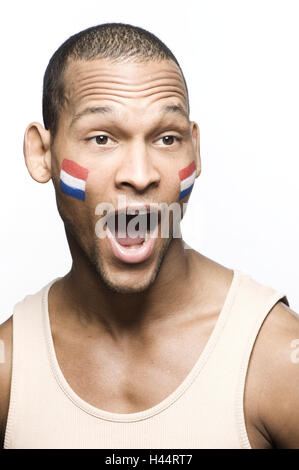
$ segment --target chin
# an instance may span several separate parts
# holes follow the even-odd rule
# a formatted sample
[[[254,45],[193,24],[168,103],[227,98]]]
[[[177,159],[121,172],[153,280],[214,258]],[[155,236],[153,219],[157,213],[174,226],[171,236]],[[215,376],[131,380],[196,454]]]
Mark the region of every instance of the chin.
[[[144,292],[153,284],[158,274],[158,270],[156,269],[152,272],[144,274],[144,273],[138,275],[134,274],[130,275],[129,271],[125,274],[119,275],[113,275],[112,273],[105,271],[101,269],[96,269],[101,281],[110,290],[116,293],[123,294],[136,294]]]
[[[132,269],[134,265],[128,265],[128,269],[120,271],[116,269],[111,268],[111,266],[106,266],[102,264],[99,255],[93,258],[93,264],[100,279],[107,288],[115,293],[124,294],[138,294],[147,291],[155,281],[159,273],[161,266],[169,245],[170,240],[168,240],[162,248],[154,266],[148,266],[147,269],[142,268],[142,263],[136,266],[138,270]]]
[[[150,286],[153,282],[144,283],[144,281],[138,285],[137,286],[135,282],[134,285],[126,284],[114,283],[110,280],[108,279],[104,279],[102,276],[101,280],[105,283],[106,287],[110,289],[112,292],[120,294],[137,294],[145,292]]]

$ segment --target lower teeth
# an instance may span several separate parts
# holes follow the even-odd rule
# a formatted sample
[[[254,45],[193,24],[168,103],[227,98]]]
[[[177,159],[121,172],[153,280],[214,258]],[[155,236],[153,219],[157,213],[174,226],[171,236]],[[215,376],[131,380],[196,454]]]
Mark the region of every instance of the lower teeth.
[[[124,248],[131,249],[136,249],[136,247],[141,247],[142,246],[144,242],[142,242],[142,243],[134,245],[127,246]]]

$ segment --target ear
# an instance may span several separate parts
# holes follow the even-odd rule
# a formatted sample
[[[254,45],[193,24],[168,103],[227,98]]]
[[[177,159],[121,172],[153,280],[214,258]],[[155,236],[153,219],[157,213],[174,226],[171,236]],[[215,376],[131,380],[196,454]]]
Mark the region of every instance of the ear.
[[[46,130],[39,122],[34,122],[29,124],[25,131],[24,140],[24,155],[27,168],[32,178],[36,181],[42,183],[48,182],[51,177],[51,162],[50,139],[50,131]]]
[[[201,167],[200,146],[200,134],[199,127],[197,123],[192,121],[190,124],[191,124],[191,129],[193,145],[195,154],[196,168],[196,178],[200,175],[201,171]]]

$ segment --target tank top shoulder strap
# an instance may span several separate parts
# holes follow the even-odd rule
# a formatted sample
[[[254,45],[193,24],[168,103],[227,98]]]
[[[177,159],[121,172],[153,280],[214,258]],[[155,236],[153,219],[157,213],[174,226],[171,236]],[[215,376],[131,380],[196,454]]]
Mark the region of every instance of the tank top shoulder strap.
[[[53,283],[60,278],[56,278],[34,294],[28,295],[14,306],[12,318],[13,324],[13,342],[12,365],[12,372],[10,398],[9,409],[4,442],[4,448],[11,448],[11,439],[15,438],[19,421],[22,419],[22,411],[25,405],[31,406],[34,401],[34,392],[39,389],[35,387],[35,383],[49,377],[48,376],[50,370],[44,367],[48,363],[42,311],[42,303],[44,302],[45,294],[49,287]]]
[[[272,308],[280,301],[289,306],[289,302],[286,295],[282,292],[276,290],[270,286],[260,284],[248,275],[243,274],[243,289],[244,295],[243,300],[239,300],[240,311],[242,312],[238,320],[239,329],[242,327],[244,338],[244,345],[241,358],[239,377],[236,393],[236,418],[240,433],[240,442],[242,446],[247,448],[251,447],[248,438],[245,425],[244,410],[244,398],[246,377],[251,354],[255,342],[258,334],[266,318],[271,312]],[[255,311],[251,310],[253,305]]]
[[[215,391],[215,409],[213,413],[216,417],[218,412],[220,417],[222,407],[227,406],[227,416],[233,417],[235,426],[231,420],[231,429],[236,428],[236,437],[241,448],[251,448],[248,438],[245,425],[243,401],[245,387],[246,375],[253,346],[259,331],[266,317],[277,302],[281,301],[289,305],[287,297],[281,292],[269,286],[260,283],[238,270],[235,270],[236,281],[233,301],[230,306],[230,311],[220,337],[209,360],[206,376],[206,388]],[[221,400],[216,395],[221,387]]]

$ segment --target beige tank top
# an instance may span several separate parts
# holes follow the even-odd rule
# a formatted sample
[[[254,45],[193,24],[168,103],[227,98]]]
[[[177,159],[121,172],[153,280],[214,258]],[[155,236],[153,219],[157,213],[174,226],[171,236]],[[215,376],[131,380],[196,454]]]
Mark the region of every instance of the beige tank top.
[[[4,447],[8,449],[20,448],[87,448],[122,449],[137,448],[172,449],[221,448],[225,449],[250,448],[244,420],[243,399],[246,373],[253,344],[263,321],[273,306],[280,300],[289,305],[286,296],[270,287],[259,284],[247,275],[236,270],[224,304],[212,333],[196,363],[180,385],[165,399],[153,407],[140,412],[125,414],[109,412],[96,408],[83,400],[72,390],[63,375],[56,358],[50,327],[48,312],[48,292],[50,287],[59,277],[48,284],[35,294],[27,296],[15,306],[13,314],[13,360],[11,393]]]

